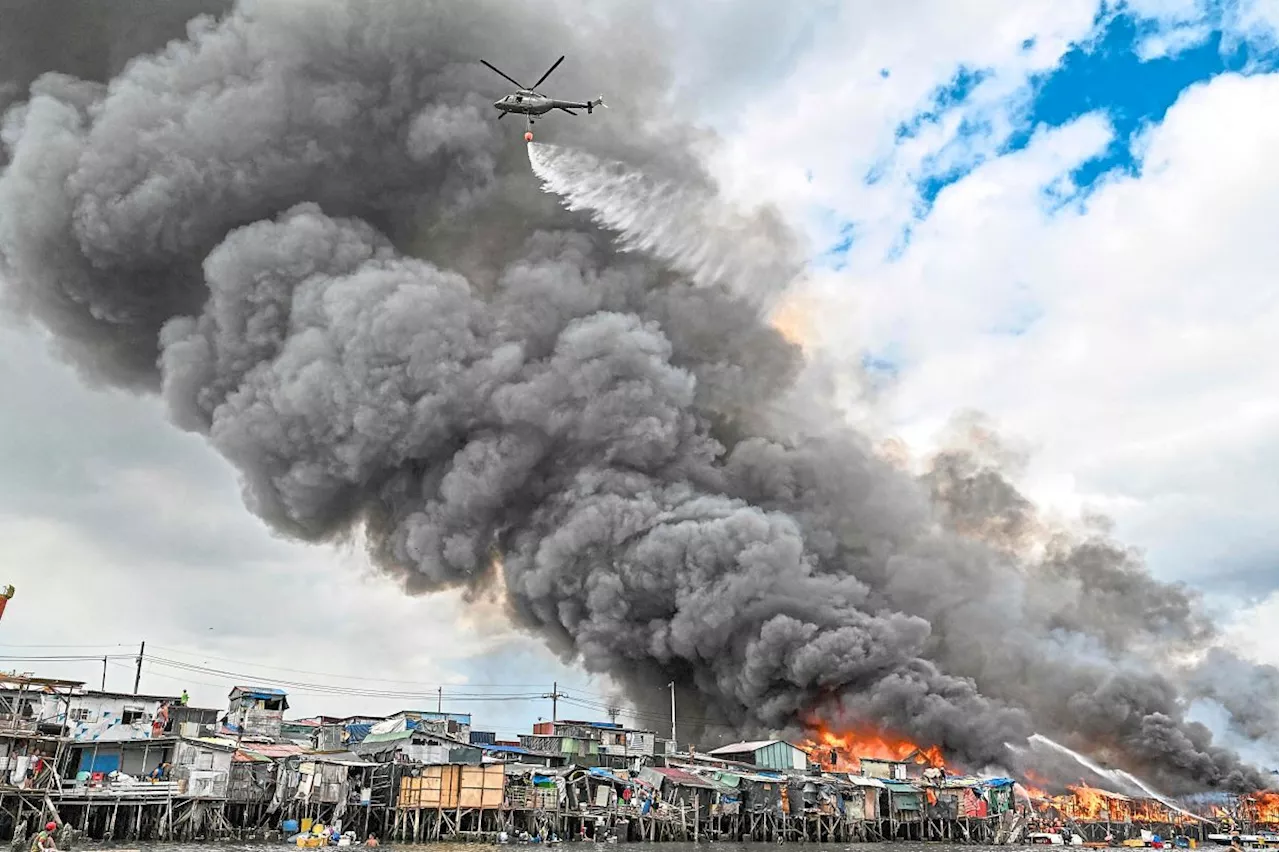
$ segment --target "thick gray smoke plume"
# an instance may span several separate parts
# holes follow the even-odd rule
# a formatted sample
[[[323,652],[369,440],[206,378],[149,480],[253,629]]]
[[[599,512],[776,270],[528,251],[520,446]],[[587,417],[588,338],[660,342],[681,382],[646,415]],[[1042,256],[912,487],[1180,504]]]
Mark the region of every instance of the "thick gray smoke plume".
[[[699,255],[651,233],[632,237],[653,256],[619,252],[611,235],[539,191],[517,131],[494,121],[488,104],[504,85],[476,61],[489,56],[514,74],[539,73],[560,51],[570,56],[555,78],[555,92],[605,93],[629,109],[561,123],[576,145],[600,161],[626,162],[660,186],[712,187],[693,156],[695,133],[663,115],[666,76],[643,14],[618,11],[609,18],[494,2],[425,4],[419,0],[332,0],[326,6],[247,0],[222,19],[193,22],[188,39],[130,63],[106,85],[55,73],[39,77],[3,123],[9,165],[0,179],[0,247],[7,298],[54,334],[60,353],[90,380],[162,393],[177,424],[205,435],[241,472],[247,505],[280,532],[322,541],[364,524],[377,561],[415,593],[490,582],[497,553],[514,618],[562,653],[622,683],[645,711],[657,685],[677,681],[689,735],[723,736],[825,722],[896,730],[979,767],[1014,760],[1007,746],[1037,730],[1081,745],[1167,786],[1259,787],[1265,779],[1184,718],[1184,694],[1154,664],[1169,648],[1200,648],[1213,637],[1187,591],[1153,582],[1136,559],[1101,535],[1056,537],[1035,551],[1031,507],[979,460],[943,457],[923,484],[890,465],[828,413],[829,430],[802,429],[826,403],[800,393],[801,354],[760,318],[762,280],[745,289],[687,280],[699,270],[790,269],[773,255],[698,266]],[[766,217],[736,221],[743,253],[789,244]]]

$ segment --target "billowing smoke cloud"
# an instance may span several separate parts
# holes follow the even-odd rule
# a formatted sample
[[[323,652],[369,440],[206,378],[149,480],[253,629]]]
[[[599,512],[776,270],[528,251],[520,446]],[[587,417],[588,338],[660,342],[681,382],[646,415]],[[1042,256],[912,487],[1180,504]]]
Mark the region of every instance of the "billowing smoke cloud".
[[[1228,713],[1233,730],[1248,739],[1261,741],[1270,746],[1272,755],[1280,750],[1280,677],[1275,666],[1261,665],[1242,660],[1221,648],[1212,648],[1192,670],[1188,679],[1189,694],[1220,703]]]
[[[198,15],[223,15],[232,8],[232,0],[117,0],[107,4],[92,0],[2,0],[0,10],[0,111],[25,98],[28,85],[45,71],[57,71],[85,80],[104,82],[119,73],[132,57],[163,47],[170,40],[185,37],[187,22]]]
[[[1179,787],[1179,776],[1216,780],[1231,787],[1256,784],[1257,774],[1240,766],[1235,753],[1214,745],[1208,728],[1186,719],[1188,696],[1203,695],[1221,700],[1229,683],[1240,689],[1239,700],[1224,700],[1234,727],[1248,731],[1250,739],[1275,738],[1276,719],[1264,722],[1267,700],[1249,701],[1276,682],[1276,667],[1247,663],[1218,647],[1193,671],[1186,670],[1185,657],[1215,640],[1215,630],[1199,609],[1197,595],[1182,585],[1159,583],[1146,571],[1139,554],[1112,541],[1106,521],[1092,517],[1084,530],[1058,530],[1038,517],[1031,503],[1006,480],[1004,471],[1023,462],[1025,454],[1004,445],[980,416],[967,412],[955,419],[950,447],[937,454],[923,480],[943,514],[968,535],[986,540],[1017,558],[1015,571],[997,570],[999,561],[978,562],[982,573],[965,578],[976,590],[960,605],[937,607],[949,597],[935,585],[928,594],[919,595],[911,582],[890,584],[913,598],[893,597],[894,604],[928,616],[942,635],[969,634],[970,644],[948,643],[935,651],[946,670],[969,673],[982,689],[1028,709],[1038,725],[1062,732],[1063,743],[1108,759],[1112,766],[1137,766],[1171,788]],[[995,590],[1011,582],[1019,588],[1015,600]],[[1178,689],[1177,681],[1189,679],[1193,687]],[[1000,612],[999,619],[981,618],[982,613]],[[1035,764],[1044,754],[1024,755]]]
[[[0,255],[12,304],[53,332],[60,353],[90,380],[162,393],[176,423],[204,435],[241,471],[246,505],[282,533],[317,542],[364,525],[376,560],[414,592],[484,586],[500,554],[506,598],[516,621],[592,671],[609,673],[650,713],[657,686],[677,681],[688,735],[746,733],[794,726],[816,716],[835,724],[879,725],[938,745],[975,766],[1010,762],[1012,743],[1037,730],[1066,737],[1169,785],[1259,786],[1264,779],[1184,718],[1180,690],[1153,665],[1163,649],[1200,647],[1212,637],[1187,591],[1153,582],[1136,558],[1101,535],[1058,537],[1036,550],[1030,506],[981,462],[949,456],[923,484],[885,462],[806,390],[799,350],[761,320],[761,297],[786,285],[793,242],[770,218],[685,218],[676,233],[644,216],[601,215],[601,194],[577,200],[645,252],[619,252],[612,235],[540,191],[518,136],[492,120],[488,104],[504,85],[475,61],[487,55],[517,75],[536,73],[561,51],[571,56],[554,79],[554,91],[606,94],[652,120],[639,130],[613,111],[556,125],[597,163],[620,162],[684,205],[676,213],[712,209],[713,187],[697,166],[692,130],[661,116],[666,78],[659,57],[643,53],[645,16],[623,10],[606,19],[501,3],[423,4],[418,0],[333,0],[322,15],[293,3],[247,0],[222,20],[193,23],[188,39],[132,62],[106,85],[54,73],[37,79],[3,125],[9,165],[0,179]],[[742,255],[721,252],[728,220]]]

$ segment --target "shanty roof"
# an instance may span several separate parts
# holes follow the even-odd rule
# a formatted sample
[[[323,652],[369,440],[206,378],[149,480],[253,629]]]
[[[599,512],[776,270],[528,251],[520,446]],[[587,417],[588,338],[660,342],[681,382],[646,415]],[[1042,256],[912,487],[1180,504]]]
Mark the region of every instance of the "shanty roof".
[[[352,767],[376,767],[377,763],[370,762],[349,751],[343,751],[310,755],[308,759],[318,763],[342,765]]]
[[[88,699],[103,698],[114,699],[119,698],[137,700],[137,701],[178,702],[179,698],[175,696],[169,696],[151,695],[94,690],[89,690],[81,694],[72,697],[78,699]]]
[[[657,774],[677,785],[707,789],[715,789],[715,786],[706,780],[698,776],[681,769],[666,767],[646,767],[644,772],[652,772]]]
[[[883,786],[893,793],[913,793],[918,794],[922,791],[912,785],[904,783],[891,781],[884,781]]]
[[[345,730],[348,736],[348,743],[357,744],[362,742],[367,738],[371,731],[372,723],[350,723],[345,726]]]
[[[734,754],[751,753],[779,743],[790,746],[798,749],[798,747],[780,740],[767,740],[763,741],[751,741],[735,743],[714,749],[706,753],[710,755],[725,754]]]
[[[632,786],[632,780],[621,777],[606,768],[600,767],[590,767],[587,772],[593,776],[606,779],[629,786]]]
[[[212,737],[182,737],[181,739],[188,742],[197,743],[204,746],[231,751],[235,751],[238,745],[233,741],[225,739]]]
[[[0,689],[16,689],[33,687],[48,691],[59,689],[71,689],[82,687],[84,682],[14,675],[0,675]]]
[[[976,776],[950,776],[937,782],[936,786],[946,789],[981,787],[1000,787],[1011,786],[1015,783],[1012,778],[998,777],[987,778]],[[930,784],[926,779],[925,785]]]
[[[287,696],[286,692],[280,689],[251,686],[235,686],[228,695],[233,698],[242,695],[258,698],[282,698]]]
[[[885,788],[886,784],[879,779],[866,776],[854,775],[851,774],[846,776],[850,782],[856,786],[864,787]]]
[[[419,719],[433,721],[453,721],[459,724],[471,725],[472,715],[468,713],[454,713],[426,710],[400,710],[384,718],[391,719],[398,717]]]
[[[604,729],[615,730],[626,730],[622,724],[610,722],[587,721],[577,720],[558,720],[552,723],[558,726],[581,726]]]
[[[425,738],[438,741],[448,745],[481,749],[486,747],[469,743],[444,735],[425,730],[412,728],[401,729],[379,733],[370,733],[361,741],[361,745],[367,745],[404,740],[408,740],[415,735],[420,735]]]
[[[361,744],[367,745],[404,740],[408,740],[415,733],[415,729],[406,728],[401,730],[390,731],[379,733],[370,733],[362,739]]]
[[[251,752],[272,759],[288,757],[304,753],[307,750],[295,743],[287,742],[278,743],[249,743],[241,745],[241,751]]]
[[[524,747],[498,744],[480,744],[472,743],[471,745],[486,752],[496,752],[512,754],[540,756],[541,757],[556,756],[549,753],[537,752]]]
[[[714,773],[713,777],[717,783],[730,787],[737,787],[741,781],[746,780],[751,782],[771,784],[776,783],[783,783],[786,779],[781,774],[764,772],[749,772],[736,769],[732,771],[723,771]]]

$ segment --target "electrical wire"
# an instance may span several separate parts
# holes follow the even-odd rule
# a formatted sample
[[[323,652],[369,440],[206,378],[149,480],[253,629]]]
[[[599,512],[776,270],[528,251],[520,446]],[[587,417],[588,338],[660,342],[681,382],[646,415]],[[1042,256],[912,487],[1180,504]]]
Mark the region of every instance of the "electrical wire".
[[[418,686],[429,686],[432,690],[441,684],[425,684],[424,682],[371,677],[364,675],[350,675],[270,665],[186,651],[169,647],[156,645],[155,649],[179,655],[202,657],[206,660],[214,660],[241,665],[254,666],[258,668],[324,677],[328,678]],[[486,686],[506,688],[535,687],[544,687],[544,683],[521,683],[519,684],[487,684]]]
[[[301,680],[270,678],[273,684],[286,688],[296,695],[359,697],[383,700],[419,701],[482,702],[517,702],[544,701],[553,697],[550,692],[490,692],[473,690],[535,686],[539,684],[468,685],[466,690],[443,684],[419,691],[363,688],[357,686]],[[170,681],[196,683],[208,686],[220,687],[262,679],[258,675],[144,653],[142,658],[150,675]],[[556,687],[557,699],[570,706],[598,713],[623,716],[639,724],[666,725],[671,721],[669,714],[619,706],[612,697],[572,687]],[[31,662],[107,662],[124,670],[133,668],[111,661],[120,660],[137,661],[139,654],[120,654],[90,655],[0,655],[0,660]],[[249,665],[311,675],[386,683],[427,686],[413,681],[370,678],[254,664]],[[684,715],[677,717],[680,723],[730,730],[734,727],[720,720]],[[182,673],[182,677],[157,671],[157,667]],[[154,646],[173,653],[189,653],[162,646]],[[207,658],[236,663],[244,662],[211,656]],[[204,680],[191,675],[210,677],[218,680]]]

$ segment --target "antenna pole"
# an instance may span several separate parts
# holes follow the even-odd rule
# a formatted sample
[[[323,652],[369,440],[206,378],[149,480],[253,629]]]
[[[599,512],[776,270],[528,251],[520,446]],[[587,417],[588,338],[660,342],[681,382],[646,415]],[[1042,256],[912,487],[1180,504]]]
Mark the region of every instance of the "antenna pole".
[[[673,750],[678,750],[676,747],[677,736],[676,731],[676,701],[675,686],[674,681],[669,683],[671,706],[671,737]]]
[[[134,688],[133,692],[137,696],[140,686],[140,681],[145,650],[145,640],[140,643],[140,648],[136,663],[136,668]]]

